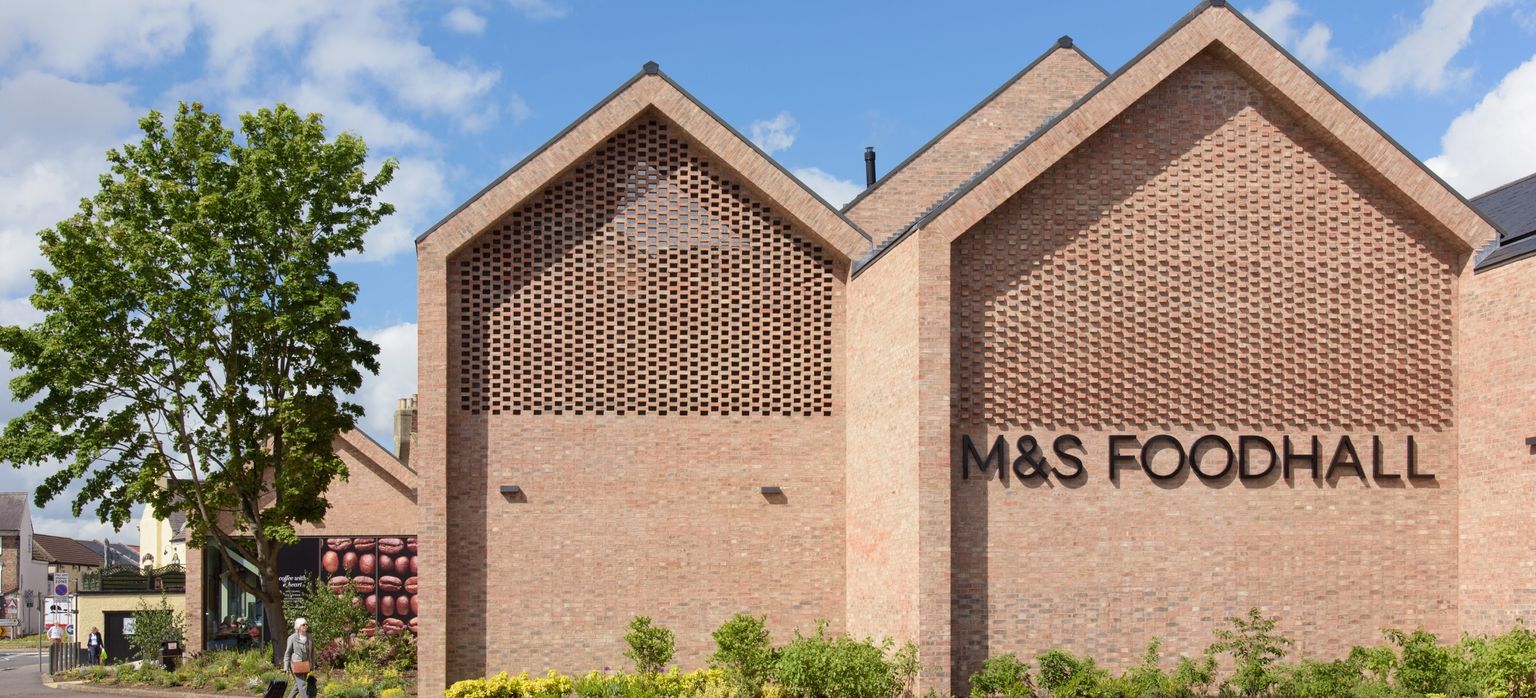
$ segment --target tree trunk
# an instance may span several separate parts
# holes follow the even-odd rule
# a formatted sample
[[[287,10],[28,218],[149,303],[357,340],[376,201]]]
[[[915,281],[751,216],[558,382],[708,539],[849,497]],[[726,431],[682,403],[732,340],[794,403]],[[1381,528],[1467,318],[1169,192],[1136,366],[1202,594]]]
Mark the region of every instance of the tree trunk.
[[[286,620],[283,606],[281,593],[279,592],[273,597],[275,601],[262,600],[265,626],[270,642],[273,663],[285,672],[289,669],[282,663],[282,656],[285,650],[288,637]],[[264,581],[263,587],[268,586]]]

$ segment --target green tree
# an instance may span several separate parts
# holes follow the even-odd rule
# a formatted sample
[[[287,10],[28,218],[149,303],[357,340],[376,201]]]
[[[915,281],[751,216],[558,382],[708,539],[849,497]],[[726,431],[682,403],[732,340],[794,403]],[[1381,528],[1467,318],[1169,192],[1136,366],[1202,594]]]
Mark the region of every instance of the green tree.
[[[142,141],[107,153],[109,169],[96,196],[81,201],[79,213],[40,233],[42,252],[52,269],[36,270],[32,303],[44,316],[35,326],[0,328],[0,349],[10,352],[17,375],[10,383],[16,401],[37,400],[26,413],[9,421],[0,437],[0,457],[19,466],[62,463],[34,492],[39,507],[75,486],[74,515],[92,504],[99,519],[121,528],[136,503],[146,503],[162,518],[178,510],[187,516],[190,545],[215,549],[233,572],[236,554],[256,567],[255,579],[232,573],[230,579],[263,603],[267,628],[278,634],[285,626],[276,566],[280,548],[295,540],[294,524],[320,522],[328,509],[326,488],[347,469],[330,448],[334,437],[353,426],[363,410],[341,396],[361,387],[361,369],[377,372],[377,347],[347,324],[358,287],[336,277],[332,260],[362,249],[364,233],[394,209],[376,198],[396,170],[392,159],[369,177],[363,140],[347,132],[328,140],[319,114],[303,116],[283,105],[241,116],[241,139],[200,105],[183,103],[169,126],[156,111],[141,119]]]
[[[640,615],[633,618],[629,625],[629,632],[624,636],[629,649],[623,654],[635,664],[637,673],[647,675],[660,673],[673,658],[675,651],[675,635],[670,629],[654,624],[649,616]]]
[[[754,616],[747,614],[737,614],[719,627],[713,634],[717,649],[709,658],[710,666],[724,670],[729,681],[737,696],[753,698],[761,694],[762,687],[771,676],[776,657],[771,641],[771,635],[765,624],[765,616]]]

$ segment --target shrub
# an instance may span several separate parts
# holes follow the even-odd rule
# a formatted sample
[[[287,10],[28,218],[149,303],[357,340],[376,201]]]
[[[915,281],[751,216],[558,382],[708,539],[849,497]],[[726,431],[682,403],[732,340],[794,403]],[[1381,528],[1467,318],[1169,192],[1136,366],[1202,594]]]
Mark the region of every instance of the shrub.
[[[709,658],[710,666],[723,670],[727,682],[737,696],[752,698],[760,695],[764,684],[770,678],[777,655],[771,645],[771,636],[765,625],[765,617],[737,614],[723,624],[713,634],[717,649]]]
[[[342,666],[346,660],[346,640],[359,631],[371,618],[351,584],[339,592],[333,592],[326,583],[315,577],[305,585],[301,596],[284,611],[290,624],[302,616],[308,623],[312,641],[317,649],[316,660],[322,666]]]
[[[629,648],[624,655],[634,662],[637,672],[641,674],[657,674],[672,660],[675,650],[675,640],[673,632],[669,629],[653,624],[649,616],[637,616],[629,623],[629,632],[624,636]]]
[[[157,606],[151,608],[141,599],[132,616],[134,623],[134,632],[127,640],[141,659],[156,661],[160,658],[162,642],[183,642],[185,635],[185,623],[183,614],[169,606],[167,598],[162,594]]]
[[[1097,666],[1091,658],[1079,657],[1058,649],[1052,649],[1037,655],[1041,685],[1047,689],[1054,698],[1088,698],[1097,694],[1099,685],[1109,679],[1108,673]]]
[[[886,655],[891,643],[877,644],[870,640],[859,641],[843,636],[827,636],[825,621],[820,621],[814,635],[806,636],[797,633],[795,639],[781,649],[775,668],[775,676],[787,695],[798,698],[890,698],[896,695],[903,687],[893,662],[887,660]]]
[[[971,688],[970,698],[1032,698],[1035,694],[1028,665],[1020,661],[1015,654],[1010,653],[986,659],[980,669],[968,678]]]
[[[1308,660],[1293,666],[1283,668],[1278,675],[1274,694],[1296,698],[1329,698],[1352,695],[1367,681],[1362,672],[1360,665],[1350,660],[1341,660],[1326,662]],[[1376,681],[1366,690],[1382,690],[1387,688],[1386,683]]]
[[[392,688],[387,688],[380,692],[379,698],[409,698],[409,694],[405,689],[397,687],[390,687]]]
[[[374,688],[372,684],[352,681],[334,681],[324,683],[320,688],[319,692],[320,698],[375,698]]]
[[[571,678],[550,670],[546,676],[532,679],[526,671],[517,676],[510,676],[504,672],[490,678],[461,681],[451,685],[445,693],[445,698],[564,698],[576,688]]]
[[[1213,654],[1225,653],[1233,656],[1235,673],[1228,683],[1242,695],[1257,696],[1269,690],[1280,678],[1275,667],[1293,641],[1275,633],[1277,618],[1265,618],[1257,608],[1251,608],[1245,616],[1230,618],[1232,628],[1216,630],[1218,641],[1207,650]]]

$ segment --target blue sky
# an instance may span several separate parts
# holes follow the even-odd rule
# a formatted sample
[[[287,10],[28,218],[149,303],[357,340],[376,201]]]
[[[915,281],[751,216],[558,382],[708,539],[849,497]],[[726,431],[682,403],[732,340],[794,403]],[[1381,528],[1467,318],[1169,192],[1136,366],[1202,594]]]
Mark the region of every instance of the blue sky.
[[[355,322],[381,345],[383,369],[358,396],[369,412],[363,428],[386,443],[394,398],[414,392],[416,290],[411,239],[652,61],[834,203],[844,201],[860,188],[863,146],[876,146],[883,173],[1066,34],[1109,71],[1119,68],[1192,8],[1193,1],[1159,2],[595,2],[580,0],[465,0],[453,2],[270,0],[258,3],[175,0],[93,0],[0,4],[0,246],[0,323],[33,322],[28,270],[39,265],[35,232],[72,213],[79,198],[91,194],[106,149],[134,137],[136,120],[149,109],[172,110],[178,100],[198,100],[227,116],[280,101],[325,114],[329,127],[361,133],[377,158],[399,157],[402,167],[387,196],[400,211],[371,235],[365,253],[340,265],[362,287]],[[1234,3],[1391,135],[1469,196],[1536,169],[1536,0],[1428,0],[1423,2],[1260,0]],[[63,501],[34,514],[46,532],[98,537],[107,531],[96,522],[74,520]],[[44,473],[0,468],[0,490],[30,490]],[[0,420],[25,409],[7,398]]]

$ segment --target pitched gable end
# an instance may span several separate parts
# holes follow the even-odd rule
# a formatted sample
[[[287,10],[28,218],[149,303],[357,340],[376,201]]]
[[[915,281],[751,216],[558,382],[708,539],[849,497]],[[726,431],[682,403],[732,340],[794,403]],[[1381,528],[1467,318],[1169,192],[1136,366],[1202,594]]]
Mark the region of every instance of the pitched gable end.
[[[1464,198],[1345,101],[1237,11],[1221,2],[1205,1],[1138,56],[1071,107],[908,226],[882,246],[886,249],[922,229],[937,230],[953,241],[1198,56],[1209,51],[1219,52],[1247,79],[1308,122],[1352,160],[1401,196],[1401,200],[1434,225],[1430,227],[1462,251],[1471,251],[1494,236],[1496,229]],[[856,268],[856,272],[880,259],[879,250]]]
[[[650,64],[581,117],[417,239],[418,255],[423,259],[444,259],[570,170],[642,115],[653,114],[676,126],[682,134],[735,173],[745,183],[798,226],[848,260],[870,248],[867,234],[660,71],[654,63]]]

